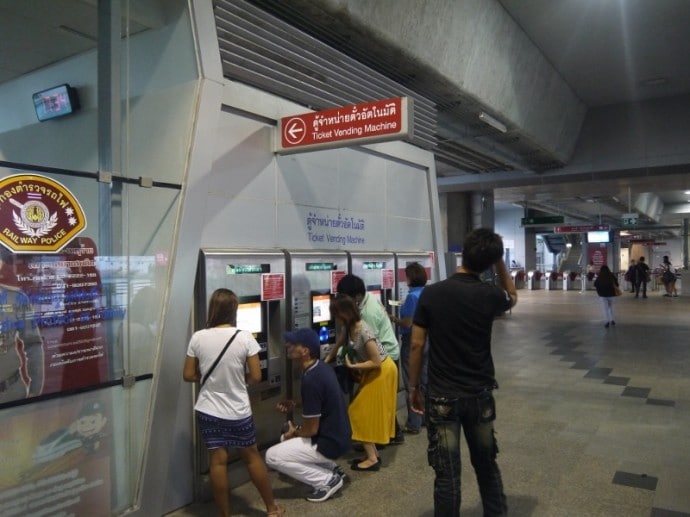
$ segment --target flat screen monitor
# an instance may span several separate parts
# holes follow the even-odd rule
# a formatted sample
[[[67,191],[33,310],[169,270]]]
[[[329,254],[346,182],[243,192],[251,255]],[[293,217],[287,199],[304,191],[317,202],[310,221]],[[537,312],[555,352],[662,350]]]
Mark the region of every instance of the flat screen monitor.
[[[314,324],[331,321],[330,308],[331,298],[329,294],[314,294],[312,297],[312,320]]]
[[[587,234],[587,239],[588,243],[610,243],[610,235],[609,231],[588,231]]]
[[[241,303],[238,305],[237,316],[237,328],[239,329],[248,331],[252,333],[260,333],[263,331],[262,320],[262,309],[261,302],[255,302]]]

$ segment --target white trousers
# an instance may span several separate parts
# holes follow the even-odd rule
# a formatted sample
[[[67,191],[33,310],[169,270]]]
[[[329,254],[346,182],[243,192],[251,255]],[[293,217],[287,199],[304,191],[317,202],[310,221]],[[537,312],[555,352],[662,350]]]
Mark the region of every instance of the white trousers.
[[[613,305],[613,301],[615,297],[600,297],[602,304],[603,312],[605,321],[610,322],[615,320],[614,316]]]
[[[310,438],[297,437],[286,440],[271,447],[266,452],[265,459],[267,466],[275,470],[304,483],[314,488],[318,488],[326,485],[332,477],[334,469],[337,463],[327,458],[316,450],[316,444],[312,445]]]

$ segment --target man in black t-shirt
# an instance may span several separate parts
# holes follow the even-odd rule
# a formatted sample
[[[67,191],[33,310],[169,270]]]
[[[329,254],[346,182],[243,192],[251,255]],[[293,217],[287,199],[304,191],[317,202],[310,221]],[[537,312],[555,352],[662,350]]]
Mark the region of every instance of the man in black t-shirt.
[[[517,292],[503,260],[503,245],[501,237],[487,229],[476,229],[466,236],[462,252],[462,264],[454,275],[443,281],[427,286],[420,296],[413,320],[410,361],[409,396],[413,410],[426,415],[430,465],[435,471],[434,496],[434,512],[436,516],[459,515],[461,495],[460,484],[460,438],[463,427],[480,491],[485,516],[507,515],[507,505],[500,472],[496,461],[497,447],[494,435],[495,405],[492,391],[497,387],[491,349],[491,332],[494,318],[509,310],[517,301]],[[424,345],[428,336],[429,344],[427,393],[420,393],[419,384]],[[480,281],[480,274],[494,266],[499,286]]]
[[[306,499],[311,502],[324,502],[343,486],[344,470],[334,461],[351,448],[351,429],[345,402],[333,368],[320,360],[320,339],[314,330],[305,328],[283,334],[288,347],[288,357],[302,368],[301,389],[301,401],[285,400],[276,405],[279,411],[288,413],[298,406],[302,407],[302,425],[295,427],[289,419],[286,432],[281,436],[281,442],[268,449],[266,453],[266,464],[271,468],[313,487]]]

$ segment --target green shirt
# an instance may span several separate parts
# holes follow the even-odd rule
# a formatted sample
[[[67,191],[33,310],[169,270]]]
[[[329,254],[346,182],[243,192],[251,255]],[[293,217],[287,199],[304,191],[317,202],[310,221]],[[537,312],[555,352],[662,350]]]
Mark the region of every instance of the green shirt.
[[[361,319],[367,323],[373,330],[388,354],[391,358],[397,361],[400,353],[399,344],[389,316],[381,302],[369,293],[366,293],[359,307]]]

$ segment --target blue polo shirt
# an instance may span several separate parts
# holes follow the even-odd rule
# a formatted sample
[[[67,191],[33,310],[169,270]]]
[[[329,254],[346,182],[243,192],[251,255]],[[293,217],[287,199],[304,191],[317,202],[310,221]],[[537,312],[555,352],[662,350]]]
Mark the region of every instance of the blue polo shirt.
[[[351,449],[351,429],[344,398],[333,368],[318,359],[313,365],[303,372],[301,387],[303,418],[319,417],[319,427],[318,434],[312,437],[312,443],[316,444],[318,452],[330,459],[336,459]]]
[[[413,318],[418,300],[421,293],[425,286],[418,286],[410,288],[403,304],[400,309],[399,314],[400,319],[408,318]],[[412,327],[404,327],[400,326],[400,335],[410,335],[411,333]]]

